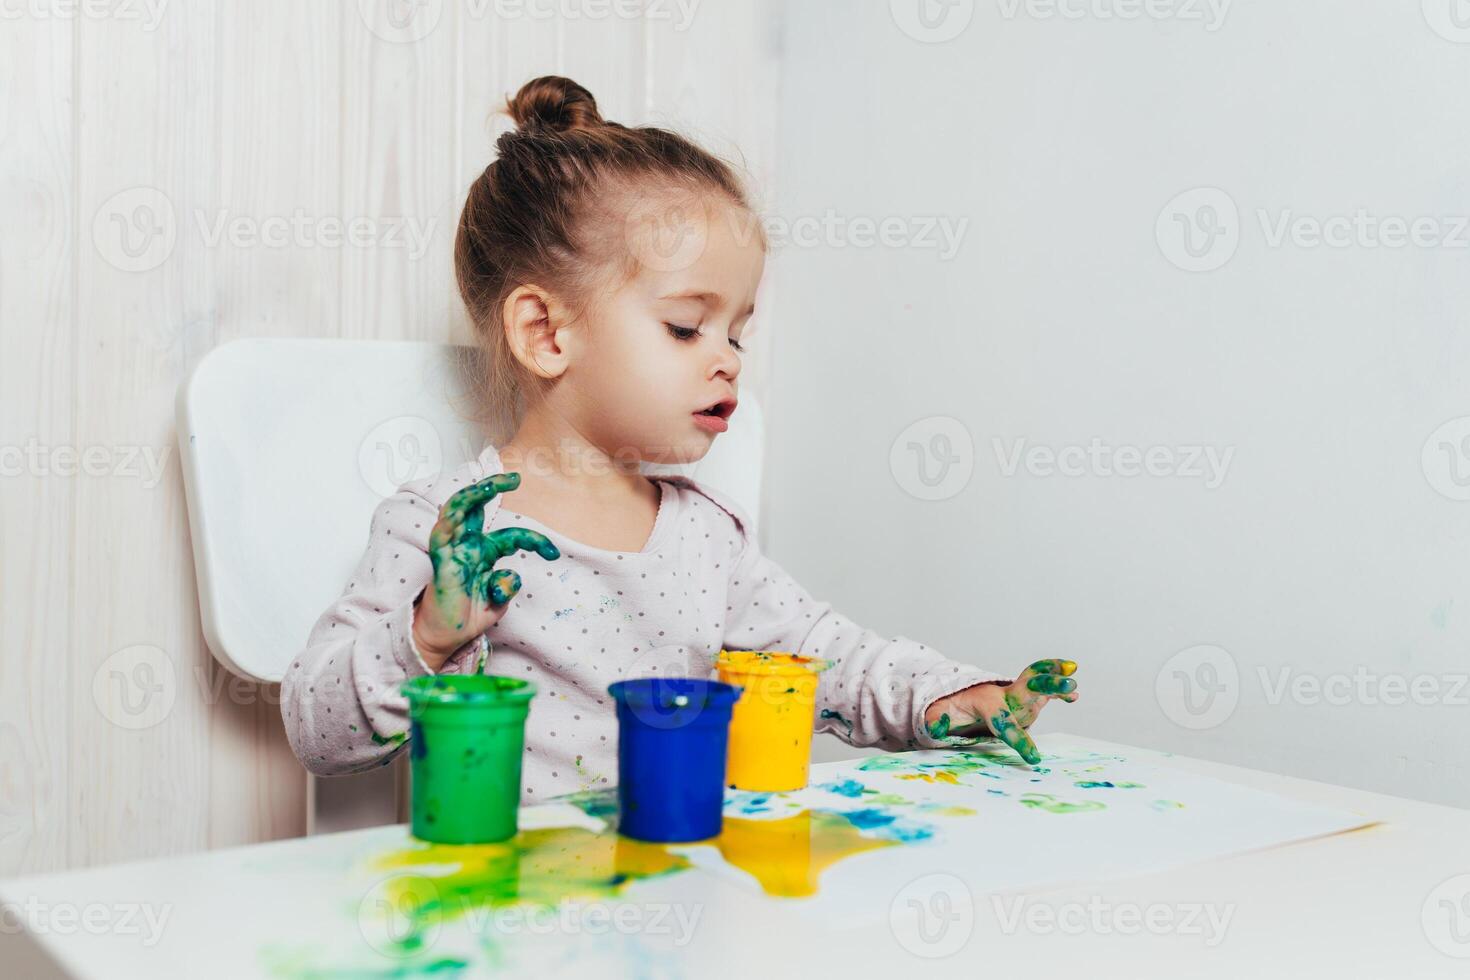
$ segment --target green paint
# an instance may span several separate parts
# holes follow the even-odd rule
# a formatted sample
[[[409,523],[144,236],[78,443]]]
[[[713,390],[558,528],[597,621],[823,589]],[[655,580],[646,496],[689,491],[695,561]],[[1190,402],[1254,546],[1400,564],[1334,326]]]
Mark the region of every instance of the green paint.
[[[1060,696],[1073,693],[1076,688],[1076,682],[1072,678],[1049,673],[1042,673],[1032,677],[1028,680],[1026,686],[1029,691],[1049,696]]]
[[[823,719],[830,719],[835,720],[841,724],[846,728],[848,738],[851,739],[853,731],[853,723],[842,715],[839,711],[828,709],[822,709],[819,716]]]
[[[1081,780],[1074,783],[1077,787],[1086,789],[1105,788],[1146,788],[1141,784],[1130,782],[1114,782],[1103,780]]]
[[[1067,814],[1098,811],[1106,809],[1106,805],[1097,801],[1090,801],[1075,803],[1059,800],[1050,794],[1036,793],[1029,793],[1023,795],[1018,801],[1029,808],[1042,810],[1046,812],[1058,814]]]
[[[618,812],[618,794],[615,788],[597,790],[585,790],[555,797],[551,802],[569,804],[576,807],[588,816],[610,822],[614,820]]]
[[[470,967],[470,962],[456,957],[429,957],[401,960],[388,964],[370,966],[320,965],[309,962],[311,954],[267,950],[262,953],[262,964],[269,974],[282,980],[411,980],[425,977],[446,980],[463,976]]]
[[[1028,713],[1020,700],[1008,690],[1004,696],[1005,707],[985,719],[990,730],[1014,749],[1028,764],[1035,765],[1041,761],[1041,755],[1034,742],[1026,731],[1023,723],[1018,720]]]
[[[431,532],[428,550],[434,574],[433,590],[436,605],[445,623],[463,630],[469,615],[471,602],[500,605],[508,601],[521,587],[521,578],[512,570],[496,570],[493,563],[520,550],[534,551],[547,560],[559,558],[561,553],[546,536],[523,527],[504,528],[486,533],[483,528],[485,504],[499,494],[516,490],[521,482],[518,472],[494,475],[458,491],[449,498]]]
[[[635,841],[609,832],[595,833],[575,826],[526,831],[502,843],[470,845],[423,844],[386,854],[372,862],[371,872],[392,874],[383,880],[385,905],[397,926],[406,926],[399,946],[408,951],[422,946],[425,934],[474,910],[515,905],[551,908],[566,900],[606,901],[616,899],[630,882],[668,875],[693,867],[687,858],[660,845]]]
[[[384,737],[375,732],[372,734],[371,739],[376,745],[399,745],[406,741],[409,732],[405,731],[388,737]]]
[[[996,768],[1029,768],[1025,762],[1006,752],[964,751],[958,750],[946,753],[941,759],[918,759],[900,754],[878,755],[862,760],[858,765],[859,770],[892,773],[898,778],[928,782],[942,782],[959,785],[961,776],[981,774]]]
[[[950,718],[947,711],[937,720],[928,724],[927,729],[929,735],[936,740],[943,739],[948,736],[950,729]]]
[[[1164,811],[1185,808],[1185,804],[1180,802],[1171,800],[1160,799],[1152,801],[1151,805],[1154,809]]]

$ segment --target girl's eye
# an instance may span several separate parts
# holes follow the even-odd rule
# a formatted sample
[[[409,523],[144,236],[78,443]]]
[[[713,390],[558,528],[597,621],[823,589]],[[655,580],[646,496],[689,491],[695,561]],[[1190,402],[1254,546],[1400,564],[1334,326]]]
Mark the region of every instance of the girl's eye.
[[[672,336],[681,341],[691,340],[701,334],[698,328],[686,327],[671,323],[664,323]],[[732,348],[738,352],[742,353],[746,350],[736,338],[730,338],[729,342]]]

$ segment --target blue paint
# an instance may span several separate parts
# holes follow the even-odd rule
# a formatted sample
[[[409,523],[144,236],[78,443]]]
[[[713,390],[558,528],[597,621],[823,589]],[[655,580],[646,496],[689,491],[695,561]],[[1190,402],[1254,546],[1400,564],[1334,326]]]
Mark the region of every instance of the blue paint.
[[[413,719],[410,723],[410,754],[411,760],[418,760],[427,756],[427,747],[420,722]]]
[[[838,795],[851,798],[858,798],[865,792],[876,792],[868,790],[860,781],[848,779],[842,781],[822,784],[819,788]]]
[[[901,842],[910,843],[931,838],[934,834],[931,826],[910,821],[901,821],[892,813],[876,808],[863,809],[843,812],[840,814],[860,831],[877,831],[876,836]]]

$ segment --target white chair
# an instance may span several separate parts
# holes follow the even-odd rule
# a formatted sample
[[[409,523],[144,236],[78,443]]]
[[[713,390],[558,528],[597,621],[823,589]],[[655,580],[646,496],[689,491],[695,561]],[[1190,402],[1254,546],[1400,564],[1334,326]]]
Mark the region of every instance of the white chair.
[[[300,651],[315,620],[338,595],[361,554],[374,507],[401,484],[446,470],[478,455],[486,440],[459,410],[470,403],[465,376],[474,356],[465,348],[419,342],[253,339],[230,342],[208,353],[181,386],[177,401],[178,431],[204,634],[212,654],[234,673],[257,682],[279,683],[291,657]],[[645,467],[648,471],[684,473],[723,491],[757,521],[763,454],[763,422],[759,404],[743,393],[738,421],[697,465]],[[398,820],[394,766],[348,777],[310,778],[308,830],[312,834]]]

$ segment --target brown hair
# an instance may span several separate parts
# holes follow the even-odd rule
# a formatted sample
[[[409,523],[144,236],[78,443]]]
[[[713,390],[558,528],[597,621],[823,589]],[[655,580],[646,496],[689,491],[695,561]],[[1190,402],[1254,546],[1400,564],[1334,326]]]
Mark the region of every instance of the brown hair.
[[[527,82],[503,108],[519,127],[498,137],[496,158],[471,185],[453,246],[456,277],[481,353],[478,372],[489,416],[500,418],[501,435],[509,435],[523,409],[526,386],[538,380],[514,357],[505,335],[501,315],[505,299],[519,286],[532,282],[553,291],[579,316],[610,273],[630,274],[637,266],[617,243],[624,243],[622,215],[631,202],[661,191],[710,194],[748,212],[752,210],[743,185],[732,166],[674,132],[650,126],[628,127],[603,119],[589,90],[562,76],[542,76]]]

